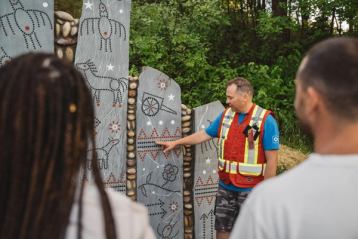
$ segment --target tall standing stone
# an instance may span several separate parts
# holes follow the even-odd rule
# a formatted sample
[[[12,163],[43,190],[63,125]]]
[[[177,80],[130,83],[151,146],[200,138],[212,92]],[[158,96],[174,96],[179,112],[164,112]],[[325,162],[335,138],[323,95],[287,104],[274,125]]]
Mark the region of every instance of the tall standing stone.
[[[18,55],[31,51],[53,52],[54,46],[54,36],[53,32],[54,26],[54,7],[53,0],[0,0],[0,66]]]
[[[180,148],[164,154],[161,147],[154,142],[157,141],[169,141],[181,138],[181,91],[179,85],[173,80],[163,73],[155,69],[149,67],[145,67],[139,78],[138,98],[137,107],[137,141],[136,145],[137,151],[137,195],[138,201],[143,203],[148,207],[150,218],[150,222],[158,238],[183,238],[183,203],[182,190],[183,186],[182,155]]]
[[[107,187],[111,187],[119,191],[125,192],[126,148],[126,124],[127,102],[128,83],[129,47],[129,29],[131,0],[114,1],[102,0],[84,0],[81,19],[79,25],[78,42],[76,53],[75,66],[81,71],[85,78],[92,93],[96,111],[96,146],[95,150],[97,154],[98,162],[103,178],[104,182]],[[87,165],[87,169],[91,171],[92,165]]]
[[[214,211],[215,201],[218,185],[218,176],[217,169],[218,165],[217,152],[217,139],[212,139],[212,140],[199,144],[195,146],[195,158],[194,181],[194,201],[195,223],[195,238],[212,239],[216,238],[216,235],[214,226],[215,218]],[[195,132],[205,130],[224,109],[223,105],[218,101],[217,101],[198,107],[194,109],[195,125],[194,124]]]

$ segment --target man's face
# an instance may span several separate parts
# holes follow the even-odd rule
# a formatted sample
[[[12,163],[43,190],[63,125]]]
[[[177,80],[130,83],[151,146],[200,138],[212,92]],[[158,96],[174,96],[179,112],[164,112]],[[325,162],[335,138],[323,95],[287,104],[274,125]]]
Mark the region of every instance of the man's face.
[[[304,132],[305,133],[311,136],[312,136],[312,128],[310,123],[308,119],[309,119],[309,115],[307,113],[307,105],[308,103],[306,95],[301,83],[299,79],[295,79],[295,85],[296,91],[295,100],[294,104],[296,113],[300,127]]]
[[[237,86],[235,84],[231,84],[233,85],[228,86],[226,92],[227,99],[226,102],[232,109],[233,111],[238,112],[243,112],[245,109],[248,102],[248,94],[237,90]]]

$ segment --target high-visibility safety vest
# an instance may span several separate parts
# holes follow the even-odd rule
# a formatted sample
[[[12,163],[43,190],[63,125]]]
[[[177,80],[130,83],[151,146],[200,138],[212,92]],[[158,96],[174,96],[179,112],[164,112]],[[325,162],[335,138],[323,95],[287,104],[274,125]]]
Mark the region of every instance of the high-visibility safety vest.
[[[221,125],[219,129],[219,145],[218,149],[219,169],[219,176],[222,181],[227,184],[232,184],[238,187],[249,188],[254,186],[263,180],[264,178],[263,174],[266,166],[266,161],[262,143],[263,139],[264,126],[267,116],[272,112],[254,104],[249,111],[242,122],[238,124],[239,113],[236,113],[229,108],[224,111],[221,121]]]

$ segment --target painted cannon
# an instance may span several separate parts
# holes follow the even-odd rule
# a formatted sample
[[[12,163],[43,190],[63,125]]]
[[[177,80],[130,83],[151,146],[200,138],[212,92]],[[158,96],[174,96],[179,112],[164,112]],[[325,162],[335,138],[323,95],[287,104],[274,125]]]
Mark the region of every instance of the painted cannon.
[[[153,117],[154,116],[161,110],[176,115],[177,113],[173,110],[163,104],[164,98],[159,96],[154,95],[146,92],[144,92],[143,95],[142,100],[142,104],[141,108],[143,113],[147,116]]]

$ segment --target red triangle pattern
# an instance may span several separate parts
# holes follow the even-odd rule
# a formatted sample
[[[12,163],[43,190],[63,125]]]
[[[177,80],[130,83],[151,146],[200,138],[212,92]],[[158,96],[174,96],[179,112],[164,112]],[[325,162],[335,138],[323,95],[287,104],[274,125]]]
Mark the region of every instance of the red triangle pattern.
[[[144,129],[141,129],[139,134],[137,138],[137,139],[141,139],[142,140],[147,138],[146,134],[145,133]]]
[[[199,176],[196,181],[195,186],[200,186],[204,185],[204,184],[200,176]]]
[[[172,136],[168,128],[164,128],[164,129],[161,135],[159,135],[159,134],[156,128],[155,128],[150,132],[150,136],[148,137],[144,129],[141,129],[137,137],[138,140],[163,139],[175,139],[181,137],[181,130],[178,126],[176,129],[176,130]]]
[[[211,176],[211,174],[208,178],[207,183],[205,184],[210,185],[217,185],[218,181],[217,179],[216,182],[214,182]]]
[[[118,179],[116,179],[114,175],[112,174],[114,173],[111,173],[108,178],[107,180],[104,180],[104,184],[107,185],[121,184],[125,183],[125,178],[124,180]]]
[[[211,205],[213,201],[216,196],[217,195],[213,195],[209,196],[201,196],[195,197],[195,200],[199,207],[200,207],[204,200],[205,199],[209,206],[210,205]]]
[[[199,207],[200,207],[204,199],[205,198],[199,197],[195,197],[195,200]]]
[[[168,138],[171,137],[170,133],[168,129],[169,128],[165,128],[163,131],[162,136],[160,137],[164,138]]]
[[[164,157],[167,159],[169,158],[169,156],[170,152],[166,152],[166,153],[163,152]]]
[[[206,197],[206,200],[209,205],[211,205],[211,203],[212,203],[214,198],[216,197],[214,196],[208,196],[210,197]]]
[[[175,132],[174,136],[178,137],[182,137],[182,133],[180,128],[178,126]]]
[[[144,159],[148,154],[153,158],[151,159],[155,160],[159,157],[157,156],[162,153],[164,155],[165,159],[169,159],[169,156],[171,152],[167,152],[165,153],[161,150],[146,150],[142,151],[138,150],[138,155],[141,160],[145,160]],[[181,152],[180,150],[178,151],[174,151],[174,154],[178,157],[179,157]]]
[[[199,175],[198,179],[196,181],[195,185],[198,187],[203,187],[212,185],[216,185],[218,184],[218,180],[217,179],[215,183],[213,179],[211,176],[211,174],[206,181],[205,184]]]
[[[152,131],[150,138],[158,138],[159,136],[157,130],[154,128]]]
[[[142,151],[138,151],[138,155],[141,160],[144,160],[145,156],[146,156],[147,152]]]
[[[161,151],[150,151],[150,153],[153,159],[156,160],[158,155],[160,152]]]

